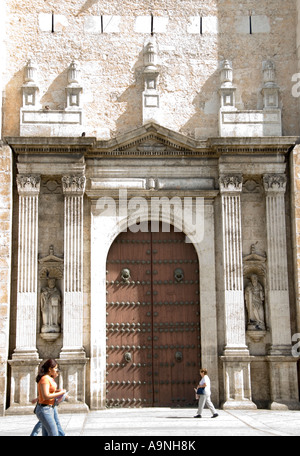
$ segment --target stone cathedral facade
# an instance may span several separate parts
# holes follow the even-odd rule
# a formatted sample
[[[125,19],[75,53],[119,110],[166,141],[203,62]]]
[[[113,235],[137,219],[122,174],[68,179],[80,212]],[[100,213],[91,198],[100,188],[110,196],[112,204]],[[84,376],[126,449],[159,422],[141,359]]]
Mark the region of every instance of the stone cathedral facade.
[[[51,0],[3,0],[0,6],[1,109],[0,176],[0,402],[2,414],[32,413],[31,399],[36,396],[35,376],[42,361],[51,357],[58,360],[60,371],[59,384],[70,392],[70,400],[60,406],[66,411],[127,407],[195,407],[194,388],[199,379],[199,367],[207,367],[212,384],[212,398],[217,407],[232,409],[245,408],[299,409],[299,365],[300,314],[299,135],[300,67],[299,63],[300,1],[157,0],[64,0],[58,3]]]

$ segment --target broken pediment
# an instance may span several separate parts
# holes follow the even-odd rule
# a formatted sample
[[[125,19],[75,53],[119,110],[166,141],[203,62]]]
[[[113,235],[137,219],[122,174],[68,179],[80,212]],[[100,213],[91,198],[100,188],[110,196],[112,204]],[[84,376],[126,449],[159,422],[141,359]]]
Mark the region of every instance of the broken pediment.
[[[49,255],[39,260],[39,275],[40,279],[46,279],[50,278],[61,279],[63,276],[64,264],[64,260],[54,254],[54,249],[53,245],[50,245],[49,250]]]

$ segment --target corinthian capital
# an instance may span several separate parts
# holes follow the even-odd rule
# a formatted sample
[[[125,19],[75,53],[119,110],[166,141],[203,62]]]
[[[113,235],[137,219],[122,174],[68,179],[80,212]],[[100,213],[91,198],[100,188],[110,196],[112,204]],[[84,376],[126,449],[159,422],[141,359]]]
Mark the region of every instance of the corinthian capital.
[[[85,190],[85,186],[86,180],[85,176],[68,175],[62,177],[62,183],[63,193],[67,196],[82,196]]]
[[[221,193],[226,192],[234,192],[234,193],[243,191],[242,190],[242,188],[243,178],[241,174],[236,174],[232,175],[221,175],[219,179],[219,181],[220,189]]]
[[[279,193],[283,192],[284,193],[286,189],[286,182],[287,180],[285,175],[283,174],[268,174],[263,176],[263,180],[264,188],[266,193]]]
[[[39,194],[40,190],[40,176],[36,175],[25,175],[19,174],[16,179],[17,183],[17,186],[19,195],[24,196],[35,196]]]

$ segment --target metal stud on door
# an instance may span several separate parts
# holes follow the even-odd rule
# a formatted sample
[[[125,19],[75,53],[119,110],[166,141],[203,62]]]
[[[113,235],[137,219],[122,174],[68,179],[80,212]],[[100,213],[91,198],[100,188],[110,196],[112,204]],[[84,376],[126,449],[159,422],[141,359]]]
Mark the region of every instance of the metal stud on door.
[[[121,406],[188,406],[194,404],[193,386],[197,383],[200,363],[200,330],[199,326],[198,277],[199,277],[197,256],[193,245],[185,242],[184,233],[173,232],[143,233],[133,233],[121,233],[110,249],[107,262],[107,405],[112,407]]]

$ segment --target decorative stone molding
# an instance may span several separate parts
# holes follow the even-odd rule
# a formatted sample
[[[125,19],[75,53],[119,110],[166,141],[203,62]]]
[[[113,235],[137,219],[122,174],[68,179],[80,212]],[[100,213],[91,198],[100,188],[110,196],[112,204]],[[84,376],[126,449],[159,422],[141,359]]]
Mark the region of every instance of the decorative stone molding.
[[[25,82],[22,87],[23,99],[23,104],[20,114],[20,136],[80,136],[84,131],[81,99],[82,87],[78,81],[78,76],[79,72],[76,63],[72,62],[68,69],[68,84],[66,88],[66,105],[65,109],[56,109],[52,110],[48,104],[42,108],[39,101],[37,99],[38,87],[35,81],[36,68],[30,60],[25,68]]]
[[[264,85],[262,91],[263,98],[264,102],[264,109],[277,109],[279,106],[279,88],[275,82],[275,65],[273,61],[269,60],[263,63],[263,73]]]
[[[232,84],[233,78],[231,64],[226,59],[220,71],[221,82],[220,93],[219,130],[220,136],[237,137],[247,136],[251,137],[270,136],[282,136],[281,115],[281,110],[278,106],[278,97],[279,89],[274,81],[275,75],[274,64],[270,61],[264,62],[263,69],[264,85],[262,91],[264,102],[264,106],[263,110],[238,110],[235,106],[235,95],[236,87]]]
[[[49,277],[57,279],[63,279],[63,274],[64,260],[58,256],[54,255],[54,249],[53,245],[50,245],[49,250],[49,255],[40,259],[39,262],[39,279],[48,279]]]
[[[160,107],[158,85],[159,72],[156,64],[157,60],[157,46],[154,37],[151,38],[144,47],[144,67],[143,74],[144,80],[143,103],[143,124],[154,120],[159,122],[160,118]]]
[[[39,194],[40,190],[40,176],[36,175],[19,175],[21,174],[17,175],[17,186],[18,192],[20,196],[35,196]]]
[[[225,192],[234,192],[234,193],[243,191],[242,190],[242,188],[243,178],[241,174],[238,174],[234,175],[224,175],[220,176],[219,181],[220,187],[220,191],[224,193]]]
[[[82,86],[80,85],[78,80],[79,78],[79,71],[76,63],[73,61],[69,67],[68,72],[68,85],[66,88],[66,94],[67,98],[66,103],[66,110],[72,110],[76,109],[81,108],[81,94],[83,90]]]
[[[232,67],[229,61],[225,60],[221,69],[220,76],[221,82],[221,86],[219,91],[220,95],[220,99],[221,109],[228,111],[232,110],[236,111],[235,104],[235,96],[236,88],[233,84],[233,72]]]
[[[85,176],[69,175],[68,176],[64,176],[62,177],[62,181],[63,193],[67,196],[81,196],[83,195],[85,190],[86,180]]]
[[[33,63],[31,59],[29,59],[25,68],[25,82],[22,87],[23,108],[30,109],[35,109],[39,107],[39,101],[37,97],[38,96],[39,88],[36,82],[36,74],[37,68]]]
[[[267,194],[276,193],[285,193],[286,189],[286,184],[287,180],[286,175],[282,174],[268,174],[263,176],[263,183],[265,191]]]

